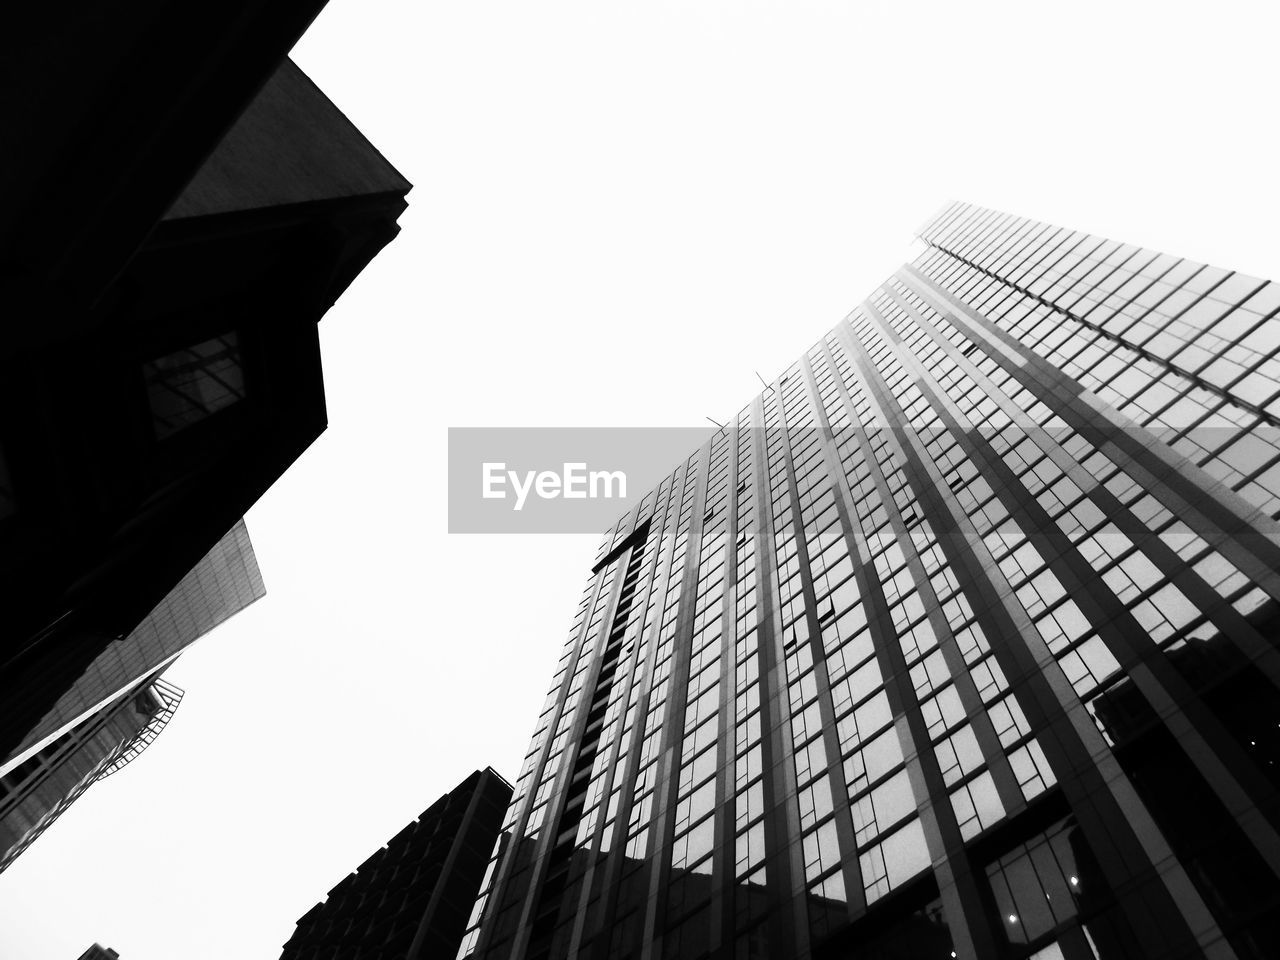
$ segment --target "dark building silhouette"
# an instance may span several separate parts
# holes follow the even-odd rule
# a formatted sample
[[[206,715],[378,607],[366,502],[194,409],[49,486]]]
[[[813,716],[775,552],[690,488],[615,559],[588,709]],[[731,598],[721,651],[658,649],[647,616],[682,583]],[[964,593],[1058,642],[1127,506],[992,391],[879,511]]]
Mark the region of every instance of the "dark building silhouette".
[[[80,956],[79,960],[119,960],[119,954],[114,950],[109,948],[105,948],[100,945],[95,943]]]
[[[0,337],[0,572],[4,601],[0,627],[0,757],[14,757],[111,645],[130,635],[327,425],[316,323],[394,233],[409,184],[285,55],[323,4],[230,0],[214,9],[168,0],[145,0],[109,10],[98,4],[28,5],[13,14],[0,41],[0,101],[12,150],[0,151],[0,264],[8,320]]]
[[[864,960],[1151,960],[1280,957],[1280,648],[1280,285],[1009,215],[956,203],[923,229],[924,250],[748,404],[605,535],[574,618],[458,960],[853,958]]]
[[[475,772],[431,806],[327,893],[327,898],[301,917],[281,956],[282,960],[326,960],[355,957],[371,960],[434,960],[455,955],[487,866],[511,792],[511,786],[490,768]]]

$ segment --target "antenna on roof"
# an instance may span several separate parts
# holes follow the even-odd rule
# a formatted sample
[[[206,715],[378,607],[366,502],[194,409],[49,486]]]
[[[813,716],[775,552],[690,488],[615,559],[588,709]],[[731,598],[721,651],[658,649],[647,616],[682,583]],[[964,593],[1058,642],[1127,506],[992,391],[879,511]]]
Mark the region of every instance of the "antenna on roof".
[[[722,432],[725,428],[725,425],[720,423],[707,415],[705,418],[706,419],[718,427]]]
[[[767,391],[773,389],[771,384],[767,383],[758,371],[753,371],[762,384]]]

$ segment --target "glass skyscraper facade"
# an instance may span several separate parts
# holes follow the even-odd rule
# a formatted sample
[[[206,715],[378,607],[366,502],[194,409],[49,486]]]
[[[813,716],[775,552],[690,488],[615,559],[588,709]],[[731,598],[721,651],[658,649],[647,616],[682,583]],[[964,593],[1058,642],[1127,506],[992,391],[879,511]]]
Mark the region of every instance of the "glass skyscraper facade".
[[[568,635],[458,958],[1030,958],[1269,958],[1280,956],[1280,618],[1280,360],[1280,285],[998,212],[956,203],[922,229],[924,248],[606,533]]]
[[[266,594],[265,588],[245,523],[240,519],[133,630],[104,647],[34,727],[25,733],[15,754],[0,757],[0,872],[4,871],[93,784],[131,760],[163,730],[181,698],[181,691],[159,678],[180,654],[201,637]]]
[[[26,733],[13,755],[0,758],[0,774],[7,773],[48,743],[134,688],[139,682],[166,667],[188,646],[265,595],[265,586],[245,523],[241,518],[130,633],[105,647],[34,728]]]
[[[0,779],[0,872],[2,872],[94,784],[132,762],[161,733],[181,701],[182,691],[158,677],[148,678],[121,697],[73,727]]]

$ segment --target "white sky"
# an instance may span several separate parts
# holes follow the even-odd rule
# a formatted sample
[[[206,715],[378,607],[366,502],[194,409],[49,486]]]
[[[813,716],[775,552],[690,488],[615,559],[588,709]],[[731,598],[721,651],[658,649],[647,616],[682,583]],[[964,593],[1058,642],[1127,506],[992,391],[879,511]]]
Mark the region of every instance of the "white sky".
[[[913,231],[948,199],[963,199],[1279,279],[1275,49],[1277,4],[763,3],[333,0],[295,52],[295,59],[415,185],[400,236],[360,277],[321,325],[331,427],[247,517],[269,595],[191,650],[169,674],[188,694],[169,728],[138,762],[93,789],[0,878],[0,960],[66,960],[97,940],[130,960],[276,959],[297,918],[379,845],[475,767],[515,776],[596,543],[593,536],[448,537],[444,496],[446,427],[474,425],[694,425],[728,416],[759,388],[753,370],[772,376],[831,327],[905,259]]]

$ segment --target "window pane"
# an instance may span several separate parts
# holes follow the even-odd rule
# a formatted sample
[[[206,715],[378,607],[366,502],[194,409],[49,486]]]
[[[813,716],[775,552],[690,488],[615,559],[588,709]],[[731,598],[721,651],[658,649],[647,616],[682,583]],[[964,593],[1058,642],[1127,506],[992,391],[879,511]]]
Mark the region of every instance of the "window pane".
[[[149,361],[142,366],[156,439],[164,439],[235,403],[244,397],[244,380],[236,333],[232,331],[220,336]]]

